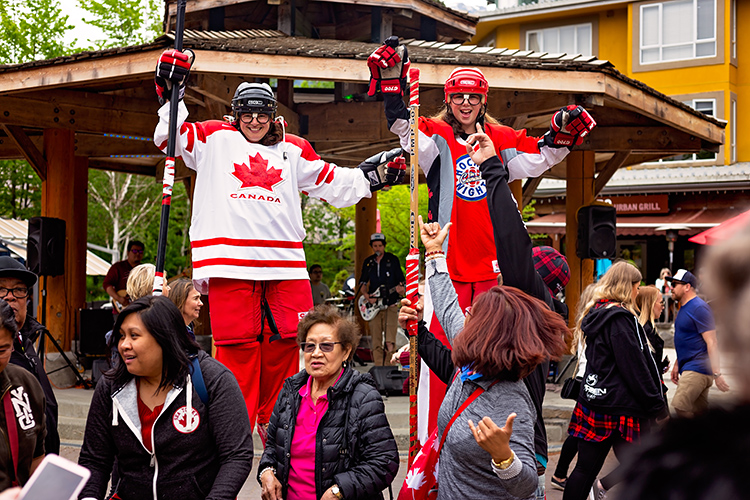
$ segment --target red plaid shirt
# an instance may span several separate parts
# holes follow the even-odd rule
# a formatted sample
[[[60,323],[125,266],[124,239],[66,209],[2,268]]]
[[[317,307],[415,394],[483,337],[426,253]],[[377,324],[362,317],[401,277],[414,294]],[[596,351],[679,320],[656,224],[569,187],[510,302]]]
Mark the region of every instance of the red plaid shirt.
[[[607,439],[616,431],[628,442],[638,442],[640,438],[641,426],[641,422],[638,417],[609,415],[595,412],[586,408],[578,401],[573,412],[569,426],[568,432],[571,436],[588,441],[597,442],[601,442]]]

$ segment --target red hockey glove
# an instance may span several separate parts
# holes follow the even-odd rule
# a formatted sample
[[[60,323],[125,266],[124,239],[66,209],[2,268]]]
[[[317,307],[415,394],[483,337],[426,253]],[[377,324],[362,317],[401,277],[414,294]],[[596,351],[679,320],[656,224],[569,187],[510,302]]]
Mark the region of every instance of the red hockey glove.
[[[371,192],[377,191],[386,186],[398,184],[402,182],[406,168],[402,148],[396,148],[392,150],[379,153],[367,159],[358,166],[363,172],[370,185]]]
[[[410,64],[408,57],[408,52],[405,46],[399,44],[398,36],[391,36],[377,49],[368,57],[368,66],[371,75],[370,84],[367,95],[374,96],[379,88],[382,93],[389,94],[397,94],[402,95],[406,86],[406,78]]]
[[[549,132],[544,135],[544,142],[547,146],[556,148],[565,147],[571,147],[579,145],[583,142],[583,138],[596,126],[596,122],[591,116],[582,106],[570,105],[557,112],[552,118]]]
[[[178,84],[180,87],[180,100],[184,95],[184,87],[190,71],[194,58],[194,53],[189,49],[183,52],[172,49],[163,52],[158,60],[155,73],[155,82],[156,92],[161,105],[170,98],[172,84]]]

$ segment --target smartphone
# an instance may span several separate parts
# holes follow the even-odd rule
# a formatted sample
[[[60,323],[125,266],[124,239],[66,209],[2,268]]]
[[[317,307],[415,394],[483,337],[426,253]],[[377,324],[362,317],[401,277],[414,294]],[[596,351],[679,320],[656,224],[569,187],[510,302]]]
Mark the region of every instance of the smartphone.
[[[44,459],[21,491],[18,500],[75,500],[91,475],[89,470],[71,461],[54,454],[49,454]]]

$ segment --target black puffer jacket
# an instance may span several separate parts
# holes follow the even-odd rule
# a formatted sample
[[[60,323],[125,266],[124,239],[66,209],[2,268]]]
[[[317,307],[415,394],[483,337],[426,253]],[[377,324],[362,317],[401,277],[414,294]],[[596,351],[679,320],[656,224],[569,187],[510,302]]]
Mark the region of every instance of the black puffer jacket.
[[[319,425],[316,438],[316,461],[315,468],[316,498],[320,498],[333,484],[337,484],[346,500],[383,499],[381,491],[390,485],[398,470],[399,460],[397,446],[385,414],[384,405],[371,377],[360,373],[348,366],[336,384],[327,391],[329,406]],[[301,403],[300,388],[307,383],[309,376],[304,370],[286,380],[277,400],[269,425],[266,446],[258,469],[259,473],[268,467],[276,468],[276,477],[283,486],[283,498],[287,497],[291,442],[293,438],[298,411]]]

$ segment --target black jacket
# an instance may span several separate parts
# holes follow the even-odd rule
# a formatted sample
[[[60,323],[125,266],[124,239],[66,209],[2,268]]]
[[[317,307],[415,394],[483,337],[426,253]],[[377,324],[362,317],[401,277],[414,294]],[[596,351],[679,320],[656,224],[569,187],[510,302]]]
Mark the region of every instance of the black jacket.
[[[654,350],[652,354],[659,370],[659,375],[663,374],[669,365],[669,361],[664,355],[664,341],[658,333],[657,329],[652,325],[650,321],[647,321],[645,325],[643,325],[644,331]]]
[[[645,333],[634,315],[623,307],[606,302],[602,302],[593,307],[584,318],[581,326],[586,342],[586,368],[578,401],[587,408],[604,414],[633,416],[643,418],[663,417],[669,415],[663,395],[661,378],[647,342]]]
[[[60,440],[57,427],[58,417],[58,404],[43,365],[33,346],[34,343],[46,328],[32,317],[27,316],[23,326],[14,339],[14,351],[11,355],[10,362],[24,368],[35,376],[42,387],[46,402],[46,428],[45,449],[46,453],[60,454]]]
[[[320,498],[324,492],[334,484],[338,485],[344,497],[348,500],[382,499],[381,491],[390,485],[398,471],[399,457],[396,443],[388,423],[382,399],[371,377],[360,373],[348,366],[336,384],[327,391],[329,406],[319,425],[316,438],[316,458],[315,471],[316,497]],[[259,473],[268,467],[276,468],[276,477],[283,486],[283,498],[287,497],[291,444],[301,400],[298,390],[308,382],[309,375],[304,370],[285,381],[274,408],[269,425],[266,446],[258,468]]]
[[[155,421],[152,432],[153,455],[142,445],[135,379],[131,380],[122,387],[115,387],[112,380],[106,377],[98,383],[90,406],[79,463],[91,471],[91,477],[78,498],[103,499],[116,457],[119,482],[116,493],[123,500],[234,500],[251,472],[253,457],[252,432],[244,399],[236,380],[228,369],[201,351],[198,357],[209,400],[205,406],[191,383],[170,390],[162,411]],[[187,426],[188,405],[197,417],[191,428]],[[188,391],[191,395],[191,405],[186,404]]]

